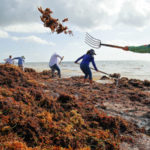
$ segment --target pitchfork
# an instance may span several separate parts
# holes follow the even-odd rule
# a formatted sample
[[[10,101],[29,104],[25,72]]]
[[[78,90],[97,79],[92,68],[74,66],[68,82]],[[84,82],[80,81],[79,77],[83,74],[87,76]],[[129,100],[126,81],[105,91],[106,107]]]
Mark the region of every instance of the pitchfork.
[[[100,70],[96,71],[104,74],[107,75],[108,75],[108,76],[117,80],[121,77],[120,76],[116,77],[113,76],[113,74],[109,74]],[[95,69],[90,67],[90,69],[95,70]],[[79,65],[81,64],[79,63],[75,63]]]
[[[96,48],[97,49],[101,47],[101,46],[105,46],[114,48],[118,48],[123,49],[124,47],[119,46],[115,45],[105,44],[101,43],[101,40],[95,38],[90,35],[91,34],[86,33],[85,39],[85,43],[92,47],[92,48]]]

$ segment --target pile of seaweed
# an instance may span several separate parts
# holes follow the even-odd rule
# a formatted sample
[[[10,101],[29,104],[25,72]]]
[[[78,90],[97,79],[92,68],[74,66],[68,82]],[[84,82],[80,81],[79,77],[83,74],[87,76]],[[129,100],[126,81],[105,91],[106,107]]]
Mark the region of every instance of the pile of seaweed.
[[[43,150],[47,149],[56,150],[119,150],[120,148],[120,142],[125,141],[134,144],[134,140],[132,137],[137,132],[141,133],[143,131],[135,125],[125,120],[120,117],[110,116],[95,107],[94,100],[97,96],[93,97],[89,96],[86,90],[79,88],[81,83],[79,78],[62,79],[54,80],[50,78],[43,78],[44,75],[48,76],[50,72],[37,73],[32,69],[28,69],[24,72],[17,67],[12,65],[0,65],[0,149],[11,150]],[[78,88],[78,91],[82,96],[76,94],[77,91],[73,90],[72,85]]]
[[[46,8],[44,11],[41,6],[40,8],[39,6],[38,10],[42,13],[42,16],[40,17],[42,22],[43,22],[45,27],[49,27],[52,33],[56,32],[58,34],[63,33],[73,35],[73,32],[72,31],[68,29],[68,27],[63,25],[63,23],[68,21],[68,18],[64,18],[61,23],[59,20],[59,19],[54,18],[50,15],[53,13],[51,9],[50,11],[50,8]]]

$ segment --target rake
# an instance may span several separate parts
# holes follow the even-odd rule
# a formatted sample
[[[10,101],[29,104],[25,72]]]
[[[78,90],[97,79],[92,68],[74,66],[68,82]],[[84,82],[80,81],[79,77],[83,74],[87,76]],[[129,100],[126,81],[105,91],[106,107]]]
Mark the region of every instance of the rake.
[[[59,63],[59,66],[64,58],[64,56],[63,56]]]
[[[119,46],[115,45],[101,43],[101,40],[97,39],[93,37],[88,33],[86,33],[85,39],[85,43],[89,45],[90,47],[98,49],[102,46],[105,46],[115,48],[123,49],[124,47]]]
[[[110,77],[115,79],[119,79],[120,77],[120,76],[116,74],[117,76],[114,76],[115,74],[109,74],[103,71],[99,70],[97,72],[104,74]],[[90,67],[90,69],[95,70],[94,68]],[[79,65],[81,64],[79,63],[75,63]]]

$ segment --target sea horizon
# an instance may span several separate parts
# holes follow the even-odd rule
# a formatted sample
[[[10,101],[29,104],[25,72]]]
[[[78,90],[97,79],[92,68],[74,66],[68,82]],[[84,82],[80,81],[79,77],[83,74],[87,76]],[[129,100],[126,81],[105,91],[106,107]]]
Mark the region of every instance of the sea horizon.
[[[136,62],[134,61],[145,62],[150,62],[150,60],[95,60],[95,62],[108,61],[131,61]],[[50,61],[28,61],[25,63],[48,63]],[[75,62],[73,61],[67,60],[69,61],[61,61],[64,62]],[[0,63],[4,63],[2,62],[0,62]]]

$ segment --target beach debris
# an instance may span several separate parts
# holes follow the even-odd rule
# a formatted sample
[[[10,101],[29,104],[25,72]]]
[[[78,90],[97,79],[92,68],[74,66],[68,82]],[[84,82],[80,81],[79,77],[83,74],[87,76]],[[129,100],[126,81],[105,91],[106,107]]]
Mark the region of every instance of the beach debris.
[[[32,73],[36,73],[35,69],[29,68],[24,68],[24,72]]]
[[[116,80],[120,78],[122,76],[118,73],[112,73],[114,74],[109,74],[109,76],[103,76],[99,79],[102,80],[106,80],[111,79],[108,77],[114,78]]]
[[[68,21],[68,18],[66,18],[61,21],[64,22]]]
[[[110,77],[115,78],[120,78],[122,76],[118,73],[113,73],[115,74],[110,74]]]
[[[150,86],[150,81],[146,80],[144,80],[144,85],[146,86]]]
[[[51,28],[50,29],[52,33],[56,32],[58,34],[62,33],[66,34],[73,35],[73,32],[72,31],[68,29],[68,27],[63,25],[63,23],[67,22],[68,20],[68,18],[64,18],[62,21],[62,24],[59,20],[59,19],[54,18],[50,15],[53,14],[53,10],[52,12],[50,8],[46,8],[44,11],[41,6],[40,8],[39,6],[38,10],[42,13],[42,16],[40,16],[41,20],[44,24],[44,28],[45,27]]]
[[[89,93],[89,86],[83,86],[83,82],[82,77],[76,77],[66,78],[59,80],[48,80],[42,77],[49,76],[50,72],[45,70],[41,73],[39,73],[34,70],[27,68],[25,73],[18,67],[11,65],[0,65],[0,66],[0,144],[0,149],[28,149],[33,150],[38,149],[67,150],[75,149],[73,150],[82,149],[90,150],[95,149],[101,149],[103,146],[105,150],[115,149],[113,150],[119,150],[121,142],[125,142],[129,145],[133,146],[138,146],[140,141],[135,142],[134,138],[141,139],[137,135],[142,137],[143,133],[146,136],[144,128],[142,129],[135,124],[135,120],[130,121],[123,119],[123,115],[127,115],[124,111],[129,112],[129,116],[133,119],[140,119],[140,117],[133,117],[136,115],[135,111],[140,111],[141,115],[146,114],[145,116],[148,121],[149,113],[149,108],[146,107],[150,103],[149,101],[150,93],[146,93],[141,90],[150,89],[148,86],[145,86],[143,81],[137,81],[143,88],[134,85],[126,78],[121,78],[117,90],[117,94],[113,95],[115,84],[107,84],[105,85],[94,82],[93,91]],[[143,145],[148,147],[148,141],[147,143],[143,143]],[[112,115],[117,112],[118,110],[118,115]],[[44,87],[41,83],[46,83]],[[122,116],[117,117],[120,113]]]
[[[111,79],[107,76],[103,76],[99,79],[102,80],[106,80]]]

